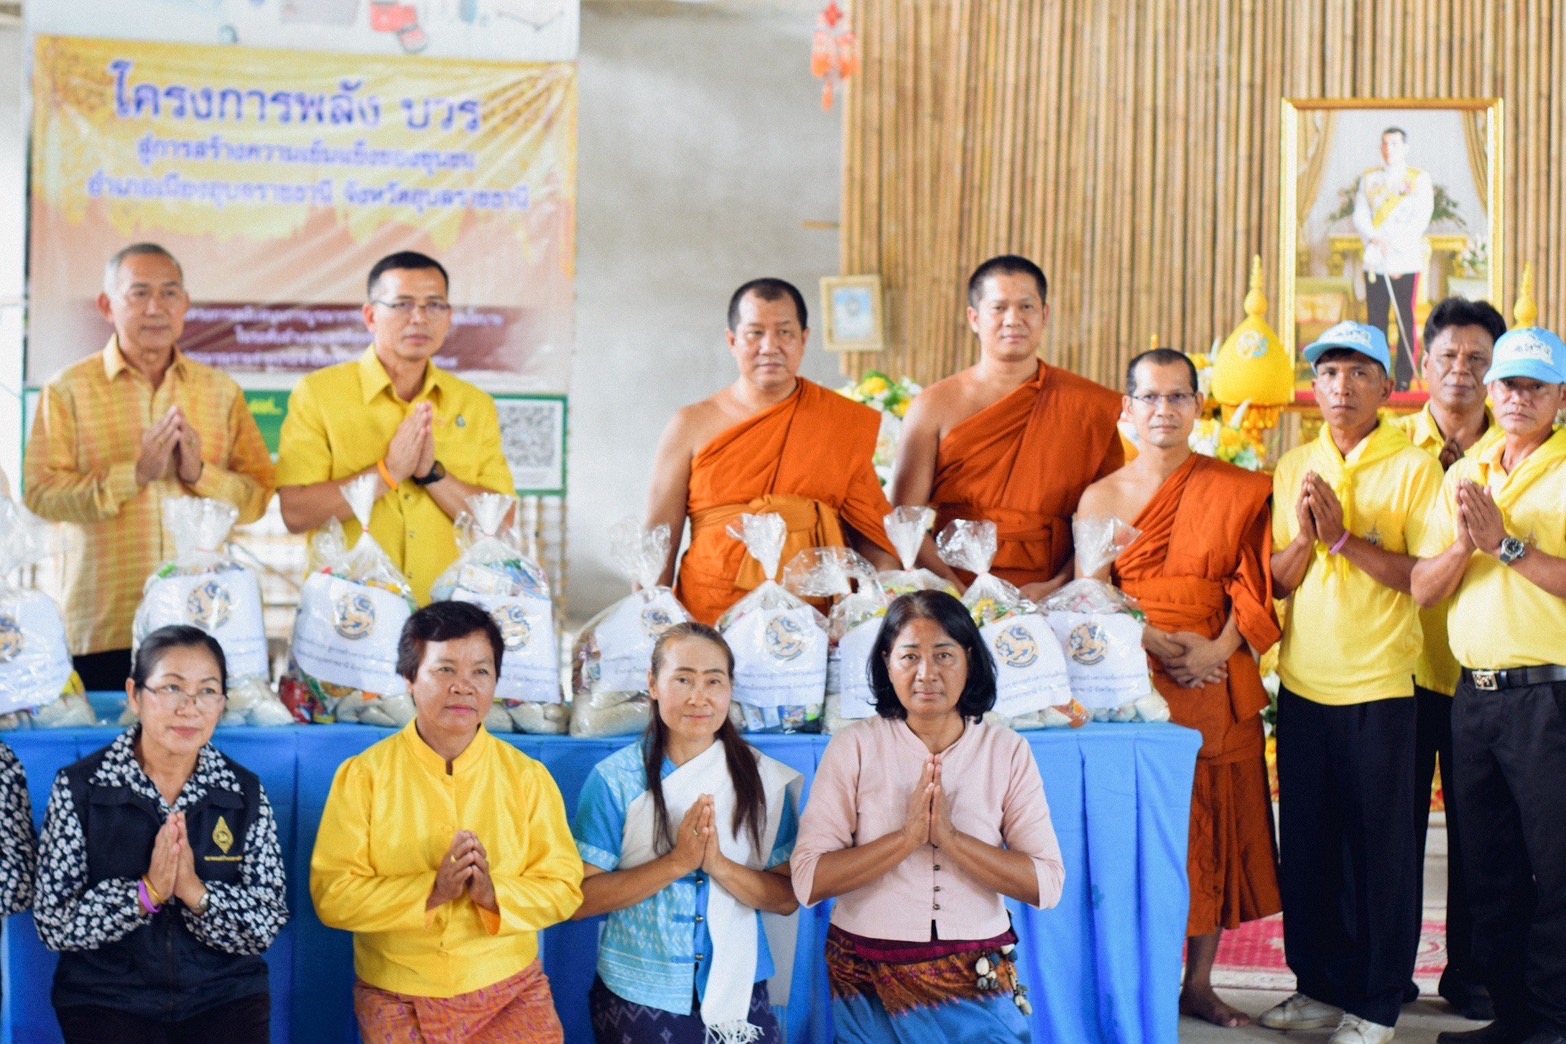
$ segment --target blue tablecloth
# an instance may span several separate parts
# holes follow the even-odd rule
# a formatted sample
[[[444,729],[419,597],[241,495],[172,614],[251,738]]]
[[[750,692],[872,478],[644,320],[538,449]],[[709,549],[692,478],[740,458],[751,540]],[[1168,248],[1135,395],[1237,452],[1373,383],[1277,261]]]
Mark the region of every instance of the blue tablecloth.
[[[1058,908],[1041,912],[1013,905],[1014,923],[1021,938],[1019,971],[1033,998],[1036,1041],[1174,1042],[1188,895],[1186,864],[1190,795],[1199,734],[1170,725],[1091,725],[1081,730],[1026,733],[1039,763],[1067,871],[1065,891]],[[274,806],[289,872],[291,923],[269,951],[275,1041],[353,1042],[351,937],[320,925],[308,898],[310,850],[337,765],[391,732],[362,726],[302,726],[277,729],[239,728],[218,731],[216,745],[258,774]],[[60,1039],[48,996],[56,958],[39,944],[29,915],[11,918],[6,930],[5,1025],[11,1039],[30,1042]],[[592,1041],[586,998],[594,972],[598,921],[560,925],[543,932],[542,955],[570,1043]],[[831,1040],[829,992],[822,953],[830,903],[800,914],[793,992],[786,1014],[789,1041],[825,1042]],[[41,822],[55,772],[109,742],[117,730],[101,728],[4,733],[26,767],[35,816]],[[505,738],[549,768],[572,810],[587,774],[596,763],[629,742],[518,735]],[[827,736],[747,736],[759,749],[803,772],[808,790]]]

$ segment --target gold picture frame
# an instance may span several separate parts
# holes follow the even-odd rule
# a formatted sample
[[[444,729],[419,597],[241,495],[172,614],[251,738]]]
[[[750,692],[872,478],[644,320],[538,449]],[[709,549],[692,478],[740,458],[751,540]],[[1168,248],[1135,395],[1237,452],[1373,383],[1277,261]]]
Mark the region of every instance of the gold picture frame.
[[[837,352],[879,351],[885,347],[885,312],[882,282],[880,275],[826,276],[819,281],[824,333],[823,343],[826,350]]]
[[[1287,98],[1282,101],[1282,181],[1280,197],[1279,334],[1296,361],[1296,398],[1312,402],[1309,370],[1297,351],[1336,321],[1351,319],[1385,328],[1394,353],[1395,405],[1414,408],[1427,398],[1419,373],[1422,327],[1431,305],[1448,295],[1481,296],[1501,310],[1504,233],[1504,105],[1500,98]]]

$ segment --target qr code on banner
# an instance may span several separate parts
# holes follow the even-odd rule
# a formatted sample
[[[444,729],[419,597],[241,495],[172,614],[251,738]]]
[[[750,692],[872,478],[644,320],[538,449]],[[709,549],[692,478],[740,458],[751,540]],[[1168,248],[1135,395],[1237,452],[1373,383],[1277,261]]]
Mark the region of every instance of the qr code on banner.
[[[496,397],[502,436],[503,449],[517,489],[536,493],[563,492],[565,447],[565,399],[559,398]]]

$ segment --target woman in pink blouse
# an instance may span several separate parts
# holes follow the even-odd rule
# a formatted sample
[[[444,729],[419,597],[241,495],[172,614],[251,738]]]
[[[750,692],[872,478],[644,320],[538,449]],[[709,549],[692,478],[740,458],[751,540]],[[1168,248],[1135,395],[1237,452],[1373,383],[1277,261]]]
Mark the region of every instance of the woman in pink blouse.
[[[995,702],[995,664],[965,606],[948,594],[926,591],[903,596],[892,602],[869,659],[877,716],[855,724],[832,740],[817,772],[792,860],[792,885],[805,906],[836,898],[826,945],[836,1039],[841,1042],[1030,1041],[1026,989],[1017,980],[1014,952],[1017,941],[1003,900],[1009,897],[1042,909],[1058,903],[1065,875],[1039,772],[1028,744],[1015,732],[980,721]]]

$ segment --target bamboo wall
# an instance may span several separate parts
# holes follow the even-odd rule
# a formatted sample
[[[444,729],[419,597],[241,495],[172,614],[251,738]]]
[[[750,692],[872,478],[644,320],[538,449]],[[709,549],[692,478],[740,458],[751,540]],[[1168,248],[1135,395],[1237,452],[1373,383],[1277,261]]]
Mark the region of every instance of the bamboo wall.
[[[928,382],[973,361],[978,350],[964,318],[963,288],[970,270],[987,256],[1012,251],[1037,259],[1049,277],[1052,318],[1045,349],[1050,360],[1114,386],[1123,362],[1157,335],[1162,344],[1202,351],[1240,320],[1251,254],[1261,254],[1276,327],[1281,98],[1287,97],[1501,97],[1505,100],[1504,253],[1499,256],[1509,303],[1524,260],[1534,262],[1542,324],[1566,321],[1566,171],[1566,93],[1551,88],[1566,72],[1566,0],[855,0],[851,9],[863,48],[863,67],[846,92],[842,272],[882,274],[888,293],[890,349],[843,359],[849,374],[878,369]]]

